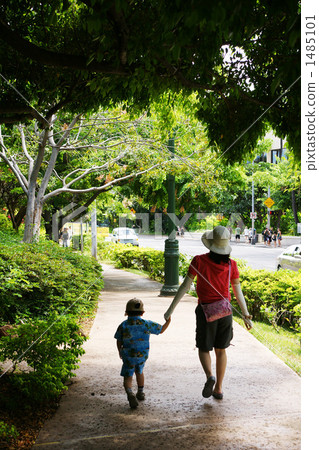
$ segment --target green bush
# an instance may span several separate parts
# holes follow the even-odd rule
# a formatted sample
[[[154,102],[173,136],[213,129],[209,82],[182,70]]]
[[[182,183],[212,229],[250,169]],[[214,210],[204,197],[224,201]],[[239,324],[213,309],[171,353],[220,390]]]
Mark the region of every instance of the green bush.
[[[77,365],[79,356],[83,353],[81,346],[85,338],[80,334],[79,325],[81,318],[90,315],[95,308],[103,282],[101,274],[102,268],[93,258],[87,257],[68,248],[63,248],[53,242],[43,241],[37,244],[22,244],[18,235],[0,232],[0,325],[11,324],[10,335],[0,338],[0,363],[10,359],[14,363],[24,361],[29,369],[23,373],[15,373],[10,376],[10,383],[14,385],[17,393],[27,400],[28,404],[35,402],[41,402],[54,398],[62,392],[66,380],[71,377]]]
[[[4,230],[9,229],[7,230],[11,229],[12,231],[12,225],[10,220],[9,220],[5,214],[1,213],[0,214],[0,230]]]
[[[14,425],[10,425],[4,422],[5,421],[0,421],[0,446],[2,442],[4,446],[5,445],[9,443],[13,440],[17,438],[19,435]]]
[[[16,325],[10,330],[9,335],[1,338],[0,345],[0,361],[12,360],[14,365],[23,360],[30,368],[24,373],[18,373],[10,380],[20,397],[26,398],[28,404],[37,404],[57,397],[65,388],[64,384],[70,377],[74,375],[73,371],[77,368],[78,358],[85,352],[81,347],[85,338],[80,332],[76,319],[70,316],[60,316],[55,313],[46,320],[35,318],[27,320],[24,324]]]
[[[128,268],[135,269],[147,272],[150,278],[160,282],[164,282],[164,252],[150,248],[142,248],[129,245],[109,243],[107,242],[98,242],[98,255],[100,260],[112,260],[117,268]],[[181,276],[185,276],[191,260],[181,253],[179,256],[179,272]]]
[[[15,323],[20,317],[45,317],[53,311],[57,311],[61,313],[66,309],[73,314],[81,314],[81,312],[94,309],[101,287],[101,267],[95,260],[79,254],[68,248],[62,248],[53,242],[45,241],[38,244],[23,244],[16,242],[6,246],[3,242],[0,251],[0,300],[1,322]]]
[[[301,307],[301,273],[288,270],[284,270],[273,272],[262,270],[254,270],[247,267],[240,270],[240,276],[242,289],[248,306],[249,312],[253,315],[253,319],[272,323],[275,326],[288,326],[296,331],[300,331]]]

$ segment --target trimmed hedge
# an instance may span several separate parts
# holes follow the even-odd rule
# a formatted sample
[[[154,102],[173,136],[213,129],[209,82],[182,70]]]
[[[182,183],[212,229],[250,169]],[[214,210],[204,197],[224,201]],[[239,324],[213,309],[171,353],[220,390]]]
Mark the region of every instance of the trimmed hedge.
[[[281,270],[276,272],[272,272],[264,270],[255,270],[245,267],[240,270],[240,277],[242,289],[247,303],[249,311],[253,316],[253,319],[272,323],[275,326],[288,326],[294,330],[300,332],[301,312],[301,273],[288,270]]]
[[[148,273],[150,278],[160,282],[164,282],[164,252],[159,250],[155,250],[151,248],[145,248],[135,247],[131,245],[117,244],[99,241],[98,244],[98,256],[100,260],[111,260],[117,268],[130,268],[144,271]],[[179,270],[181,276],[185,276],[188,270],[190,259],[183,254],[179,254]]]
[[[92,314],[96,307],[100,291],[103,286],[102,268],[94,259],[82,255],[68,248],[63,248],[51,241],[42,241],[37,244],[22,244],[18,235],[0,232],[0,326],[10,324],[10,328],[5,330],[8,335],[0,338],[0,363],[9,360],[27,363],[28,368],[25,373],[10,373],[10,381],[17,389],[17,393],[26,399],[29,404],[55,398],[65,389],[64,382],[72,376],[83,351],[81,347],[85,339],[80,330],[80,319]]]

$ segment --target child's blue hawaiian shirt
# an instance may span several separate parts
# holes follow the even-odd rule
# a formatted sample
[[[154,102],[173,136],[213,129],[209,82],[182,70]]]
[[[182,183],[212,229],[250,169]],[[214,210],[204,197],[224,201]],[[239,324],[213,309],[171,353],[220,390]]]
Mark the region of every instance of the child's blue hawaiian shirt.
[[[150,334],[160,334],[163,326],[152,321],[145,320],[139,316],[133,316],[121,323],[118,328],[114,336],[118,340],[124,345],[121,351],[121,355],[123,362],[121,373],[122,376],[127,377],[132,376],[135,372],[140,374],[142,372],[149,353],[149,344]]]

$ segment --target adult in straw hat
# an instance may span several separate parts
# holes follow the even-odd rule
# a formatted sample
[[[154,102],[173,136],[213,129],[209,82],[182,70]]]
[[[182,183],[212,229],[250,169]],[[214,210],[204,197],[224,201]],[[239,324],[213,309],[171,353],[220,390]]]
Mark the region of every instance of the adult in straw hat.
[[[201,241],[210,252],[194,257],[189,267],[188,273],[164,316],[166,320],[170,317],[183,295],[188,292],[195,277],[197,277],[196,291],[198,296],[198,304],[195,311],[196,315],[196,345],[199,350],[199,359],[207,378],[202,393],[205,398],[212,396],[219,400],[223,398],[222,385],[226,369],[227,361],[226,350],[229,346],[233,336],[232,317],[230,303],[231,299],[229,285],[231,283],[234,294],[242,313],[242,317],[248,330],[252,328],[251,320],[240,285],[239,274],[236,262],[229,257],[231,251],[229,230],[222,226],[217,226],[211,231],[206,231],[202,236]],[[216,358],[216,379],[212,372],[212,366],[210,352],[214,349]]]

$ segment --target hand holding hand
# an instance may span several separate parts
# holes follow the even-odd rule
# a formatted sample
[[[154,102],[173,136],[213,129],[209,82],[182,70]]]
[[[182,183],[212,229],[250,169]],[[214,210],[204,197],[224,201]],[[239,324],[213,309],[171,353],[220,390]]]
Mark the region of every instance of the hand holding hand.
[[[253,328],[253,325],[250,319],[252,319],[252,316],[250,315],[245,315],[247,316],[243,316],[243,318],[245,325],[248,331],[249,330]]]

